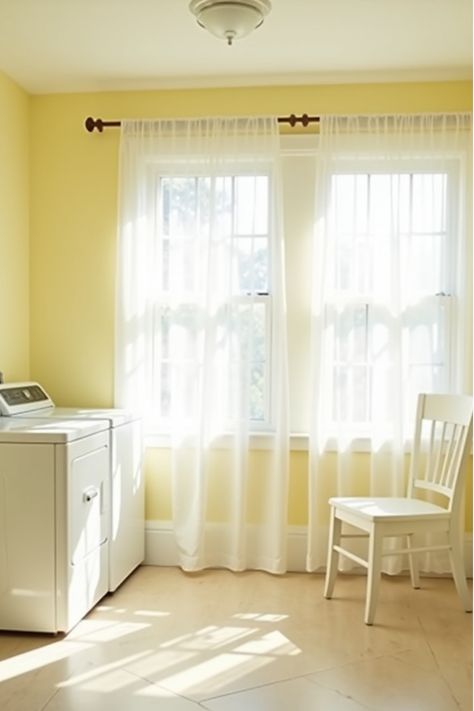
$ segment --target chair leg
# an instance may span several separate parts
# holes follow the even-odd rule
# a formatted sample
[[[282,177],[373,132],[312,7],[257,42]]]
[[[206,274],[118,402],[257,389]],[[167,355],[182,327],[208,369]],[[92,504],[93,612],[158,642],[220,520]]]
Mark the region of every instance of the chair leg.
[[[370,532],[369,541],[368,571],[365,616],[364,620],[367,625],[373,624],[377,602],[381,571],[383,537],[378,534],[375,524]]]
[[[408,555],[410,574],[412,586],[415,590],[420,588],[419,570],[417,554],[409,554]],[[406,538],[407,544],[407,548],[411,548],[412,536],[408,534]]]
[[[468,589],[466,580],[463,556],[462,533],[451,530],[449,536],[451,547],[449,552],[453,576],[456,588],[463,604],[465,612],[472,612],[472,599]]]
[[[326,571],[324,594],[324,597],[329,599],[332,597],[335,580],[337,573],[339,556],[338,552],[334,550],[334,545],[339,545],[341,532],[341,520],[336,517],[334,507],[331,507],[331,515],[329,532],[328,553]]]

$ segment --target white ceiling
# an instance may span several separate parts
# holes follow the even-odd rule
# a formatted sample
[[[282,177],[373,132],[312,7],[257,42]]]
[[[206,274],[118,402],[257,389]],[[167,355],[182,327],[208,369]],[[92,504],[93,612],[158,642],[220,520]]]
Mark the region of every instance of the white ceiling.
[[[188,8],[188,0],[0,0],[0,69],[31,93],[153,89],[157,88],[385,81],[452,80],[472,78],[472,0],[273,0],[271,12],[258,30],[230,47],[200,28]]]

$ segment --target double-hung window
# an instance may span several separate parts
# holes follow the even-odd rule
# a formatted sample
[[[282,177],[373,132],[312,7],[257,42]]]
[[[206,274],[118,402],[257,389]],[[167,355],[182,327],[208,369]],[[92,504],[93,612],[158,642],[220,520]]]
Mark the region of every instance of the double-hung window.
[[[174,421],[197,417],[203,400],[203,388],[214,393],[207,403],[220,410],[219,421],[232,431],[238,413],[247,415],[249,430],[271,427],[272,255],[272,226],[270,196],[271,170],[246,171],[245,165],[236,165],[234,170],[210,176],[196,163],[194,168],[181,173],[178,165],[171,164],[155,173],[156,209],[155,229],[156,291],[153,311],[154,329],[148,421],[152,430],[167,431]]]
[[[373,432],[373,427],[390,421],[390,411],[396,398],[401,398],[406,421],[412,418],[417,393],[451,391],[455,386],[456,342],[453,337],[459,308],[459,286],[456,282],[456,262],[458,255],[456,166],[449,167],[420,159],[395,163],[391,166],[361,160],[358,165],[340,166],[332,173],[330,209],[327,216],[329,229],[325,308],[325,359],[328,381],[325,414],[330,430],[342,425],[354,436],[365,436]]]

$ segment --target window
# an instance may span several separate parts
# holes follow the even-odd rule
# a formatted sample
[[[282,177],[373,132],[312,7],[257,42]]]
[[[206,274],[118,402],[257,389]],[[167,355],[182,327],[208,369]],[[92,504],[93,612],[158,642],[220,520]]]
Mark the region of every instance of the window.
[[[453,342],[451,335],[456,310],[455,287],[453,280],[456,245],[455,214],[450,205],[455,204],[455,175],[419,166],[412,170],[344,172],[332,174],[329,220],[329,252],[325,312],[326,358],[329,392],[326,415],[329,421],[345,423],[356,434],[364,435],[372,424],[388,415],[395,373],[404,384],[403,398],[406,417],[411,418],[418,392],[448,391],[452,388]]]
[[[221,433],[236,431],[237,418],[250,424],[250,431],[275,431],[281,398],[276,395],[278,385],[286,386],[286,356],[289,368],[289,419],[291,433],[306,435],[316,419],[323,444],[338,434],[366,438],[374,428],[389,441],[393,434],[388,422],[394,394],[404,402],[397,402],[397,422],[407,422],[419,391],[466,390],[469,380],[471,311],[469,295],[471,268],[465,246],[464,187],[467,170],[462,151],[449,147],[427,152],[399,149],[392,155],[363,141],[360,148],[345,143],[327,159],[316,135],[281,137],[280,154],[255,156],[254,150],[209,161],[200,151],[168,150],[147,156],[130,221],[125,214],[122,240],[124,305],[118,378],[123,402],[143,404],[147,433],[179,432],[178,419],[186,434],[192,431],[192,421],[208,423],[207,413],[217,411],[205,441],[216,441]],[[280,240],[284,220],[286,286],[284,294]]]
[[[167,430],[173,417],[175,401],[188,402],[187,410],[191,418],[199,406],[201,376],[207,339],[214,339],[215,367],[213,375],[226,391],[223,397],[230,429],[236,400],[246,391],[249,399],[246,408],[253,429],[271,426],[271,337],[272,327],[270,174],[235,174],[210,177],[206,175],[182,176],[171,172],[157,177],[156,260],[158,270],[156,304],[154,311],[155,328],[149,422],[154,419],[154,429]],[[210,271],[218,276],[219,283],[211,283],[208,277]],[[216,260],[211,271],[205,261],[209,259]],[[247,388],[241,389],[242,378],[247,378]]]

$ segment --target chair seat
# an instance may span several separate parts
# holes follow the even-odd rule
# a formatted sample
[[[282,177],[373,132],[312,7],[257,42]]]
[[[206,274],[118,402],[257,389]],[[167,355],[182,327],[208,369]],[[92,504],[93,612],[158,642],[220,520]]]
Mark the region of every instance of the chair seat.
[[[435,519],[450,519],[450,513],[444,508],[428,502],[416,499],[403,497],[333,497],[329,500],[329,504],[337,509],[360,516],[370,521],[389,521],[393,522],[407,518],[411,520]]]

